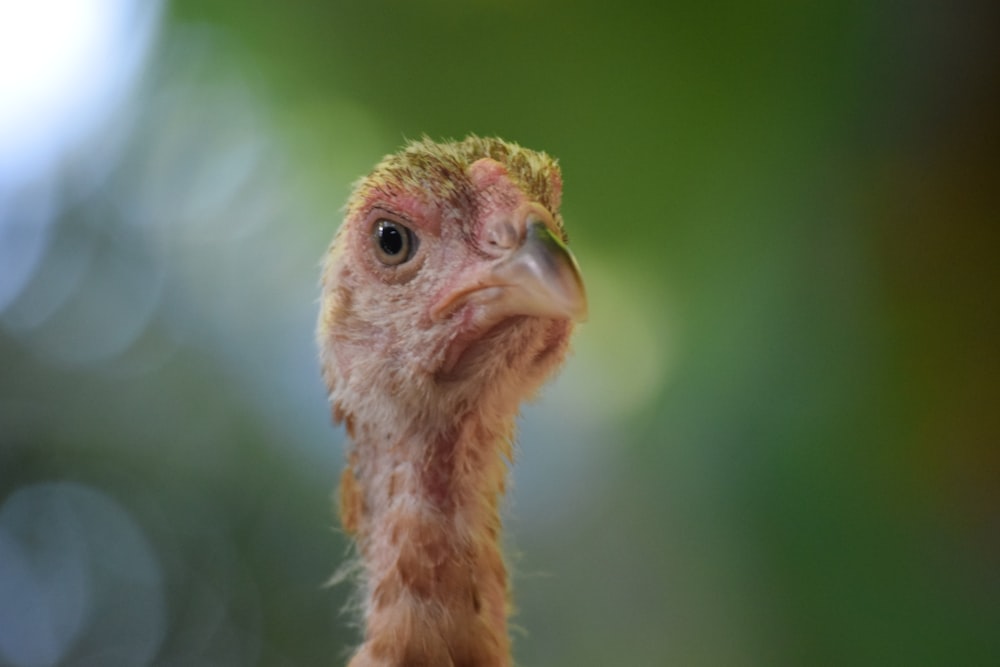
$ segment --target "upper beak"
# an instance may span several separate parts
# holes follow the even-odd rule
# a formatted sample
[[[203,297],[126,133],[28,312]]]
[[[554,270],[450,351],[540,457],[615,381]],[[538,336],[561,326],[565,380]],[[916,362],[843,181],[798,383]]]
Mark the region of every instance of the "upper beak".
[[[520,245],[469,284],[444,296],[431,311],[435,319],[446,317],[464,304],[474,303],[484,307],[477,319],[483,324],[519,315],[583,321],[587,318],[587,303],[584,286],[576,260],[566,245],[553,234],[545,223],[536,220],[527,223]]]
[[[585,321],[587,317],[587,299],[579,267],[571,251],[543,222],[533,221],[527,225],[523,242],[512,254],[494,267],[491,274],[497,286],[504,288],[495,305],[507,315],[526,315],[551,318],[564,318],[579,322]]]

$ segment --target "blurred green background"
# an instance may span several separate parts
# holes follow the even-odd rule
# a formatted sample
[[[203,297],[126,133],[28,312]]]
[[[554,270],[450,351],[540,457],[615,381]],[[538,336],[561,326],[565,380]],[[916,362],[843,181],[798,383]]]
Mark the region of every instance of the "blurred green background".
[[[323,587],[348,552],[330,501],[342,462],[344,434],[330,425],[313,343],[319,262],[353,180],[409,138],[497,135],[558,156],[565,172],[564,216],[591,295],[591,314],[565,372],[525,411],[506,522],[515,589],[515,654],[522,665],[1000,665],[1000,262],[1000,5],[994,2],[547,2],[484,0],[244,3],[233,0],[40,0],[0,4],[0,665],[343,665],[358,637],[345,586]]]

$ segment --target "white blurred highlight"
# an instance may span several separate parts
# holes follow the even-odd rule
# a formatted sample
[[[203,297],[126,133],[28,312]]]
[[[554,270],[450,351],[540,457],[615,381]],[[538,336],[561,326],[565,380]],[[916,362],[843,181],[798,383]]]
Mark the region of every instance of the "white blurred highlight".
[[[0,184],[29,180],[48,168],[85,135],[114,107],[140,67],[148,51],[159,17],[159,3],[128,0],[15,0],[0,3]]]
[[[90,174],[99,174],[108,163],[106,141],[87,146],[87,142],[115,113],[145,62],[159,25],[160,2],[129,0],[12,0],[0,3],[0,314],[18,298],[44,260],[56,210],[51,202],[59,170],[75,152],[90,151],[103,154],[81,160]]]

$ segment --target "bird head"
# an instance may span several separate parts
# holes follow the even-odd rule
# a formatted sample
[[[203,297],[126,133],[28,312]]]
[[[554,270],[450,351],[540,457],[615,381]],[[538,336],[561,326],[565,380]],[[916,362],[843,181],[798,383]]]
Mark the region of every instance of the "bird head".
[[[574,323],[586,318],[586,298],[579,268],[569,248],[560,213],[561,178],[557,162],[548,156],[496,139],[472,137],[457,143],[416,142],[386,158],[357,183],[347,205],[345,218],[325,258],[318,334],[324,373],[337,420],[345,420],[350,431],[355,416],[378,420],[441,422],[474,410],[499,416],[514,414],[520,401],[531,396],[563,360]]]

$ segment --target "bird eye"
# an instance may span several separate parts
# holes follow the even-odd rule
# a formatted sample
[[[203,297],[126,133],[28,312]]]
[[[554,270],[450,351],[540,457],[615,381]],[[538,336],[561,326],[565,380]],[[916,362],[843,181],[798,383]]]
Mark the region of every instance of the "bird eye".
[[[374,237],[375,251],[378,258],[383,264],[394,266],[404,263],[412,257],[416,249],[416,239],[410,229],[399,223],[386,219],[379,219],[376,223],[374,230]]]

